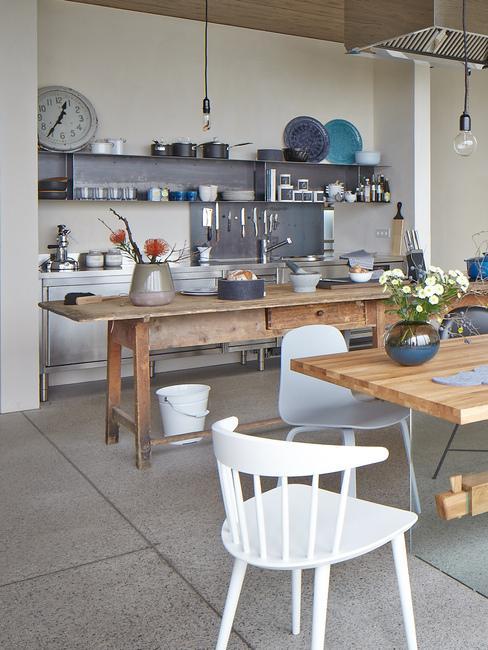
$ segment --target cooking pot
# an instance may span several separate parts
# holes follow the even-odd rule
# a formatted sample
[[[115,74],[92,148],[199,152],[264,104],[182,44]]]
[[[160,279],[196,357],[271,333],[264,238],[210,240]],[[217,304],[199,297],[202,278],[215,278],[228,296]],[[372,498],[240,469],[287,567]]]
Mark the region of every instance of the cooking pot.
[[[172,152],[172,156],[191,157],[196,157],[196,151],[197,145],[193,143],[189,142],[175,142],[171,144]]]
[[[97,154],[111,154],[113,151],[113,142],[107,139],[101,140],[96,140],[91,143],[91,152]]]
[[[467,273],[470,280],[484,280],[488,279],[488,257],[486,252],[483,256],[470,258],[466,260],[467,268]]]
[[[153,144],[151,144],[151,154],[159,156],[169,156],[173,155],[172,150],[172,145],[157,140],[153,140]]]
[[[229,152],[230,148],[242,146],[251,144],[253,143],[248,142],[231,145],[219,142],[215,140],[214,141],[203,143],[197,146],[202,147],[202,158],[210,158],[229,159]]]

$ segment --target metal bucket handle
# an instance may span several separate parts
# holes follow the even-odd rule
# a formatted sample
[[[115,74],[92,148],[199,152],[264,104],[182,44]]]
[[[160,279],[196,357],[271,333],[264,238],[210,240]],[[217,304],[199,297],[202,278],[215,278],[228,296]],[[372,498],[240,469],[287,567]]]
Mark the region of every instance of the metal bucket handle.
[[[203,413],[199,414],[195,414],[187,413],[178,409],[169,399],[166,395],[163,399],[164,402],[170,405],[173,410],[178,413],[189,417],[199,418],[206,417],[209,413],[210,412],[207,408]]]

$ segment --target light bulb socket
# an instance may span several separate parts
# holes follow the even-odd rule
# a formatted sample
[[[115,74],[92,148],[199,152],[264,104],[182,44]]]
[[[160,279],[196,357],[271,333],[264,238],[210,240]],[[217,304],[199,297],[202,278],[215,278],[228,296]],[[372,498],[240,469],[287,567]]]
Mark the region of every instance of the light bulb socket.
[[[205,97],[203,100],[203,114],[210,114],[211,110],[210,109],[210,101],[208,97]]]
[[[460,131],[471,131],[471,117],[468,113],[464,112],[463,113],[460,117]]]

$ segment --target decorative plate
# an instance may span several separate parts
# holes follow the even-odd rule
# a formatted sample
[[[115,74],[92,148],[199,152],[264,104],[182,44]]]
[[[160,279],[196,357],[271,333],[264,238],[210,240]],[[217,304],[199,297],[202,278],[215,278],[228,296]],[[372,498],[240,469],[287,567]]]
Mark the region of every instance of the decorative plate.
[[[355,164],[355,152],[362,150],[363,145],[361,136],[358,130],[353,124],[346,120],[340,119],[330,120],[324,125],[329,137],[330,144],[327,156],[328,161],[335,164]]]
[[[287,148],[303,149],[307,151],[308,155],[308,162],[319,162],[326,157],[329,147],[329,137],[325,128],[317,119],[307,116],[302,116],[292,119],[286,126],[284,132],[284,141]]]
[[[206,289],[195,289],[193,290],[183,290],[179,292],[183,295],[194,296],[208,296],[217,295],[218,291],[215,289],[216,290]]]

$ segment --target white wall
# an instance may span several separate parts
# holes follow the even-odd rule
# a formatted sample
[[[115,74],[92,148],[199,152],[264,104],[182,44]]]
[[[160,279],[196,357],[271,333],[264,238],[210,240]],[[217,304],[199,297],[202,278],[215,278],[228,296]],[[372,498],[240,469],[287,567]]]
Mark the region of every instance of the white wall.
[[[39,0],[39,85],[56,84],[71,86],[85,94],[95,104],[100,124],[97,137],[126,136],[128,153],[148,153],[151,140],[156,137],[174,138],[185,135],[197,142],[206,140],[201,128],[203,25],[198,22],[54,0]],[[217,25],[209,25],[209,92],[212,103],[212,136],[231,143],[253,141],[253,146],[234,151],[234,157],[254,157],[256,148],[282,146],[283,127],[293,117],[307,113],[325,122],[338,116],[356,124],[362,134],[365,150],[375,147],[373,61],[345,55],[342,45],[301,38]],[[53,239],[56,223],[67,223],[72,229],[74,238],[72,250],[80,252],[107,245],[106,232],[95,217],[107,215],[107,206],[75,203],[58,205],[50,202],[40,206],[39,243],[41,253]],[[366,245],[378,251],[389,251],[390,241],[373,238],[375,229],[391,225],[391,208],[340,206],[336,213],[336,249],[342,250]],[[181,244],[189,236],[188,208],[172,204],[157,206],[137,204],[122,207],[141,237],[158,235]]]
[[[459,118],[463,108],[464,80],[462,65],[450,67],[437,67],[432,70],[432,92],[431,96],[432,116],[431,142],[432,148],[432,258],[434,263],[447,268],[465,268],[464,259],[474,255],[476,248],[471,237],[476,233],[488,229],[487,189],[488,149],[488,121],[485,116],[488,103],[488,71],[473,71],[471,78],[471,97],[470,108],[473,130],[478,139],[478,151],[470,157],[464,159],[453,151],[453,140],[459,131]]]
[[[38,350],[37,303],[39,296],[37,269],[38,236],[37,229],[37,130],[36,115],[37,93],[37,69],[36,0],[23,0],[19,2],[0,0],[0,85],[2,92],[0,115],[0,368],[0,411],[5,412],[36,408],[38,404]]]

